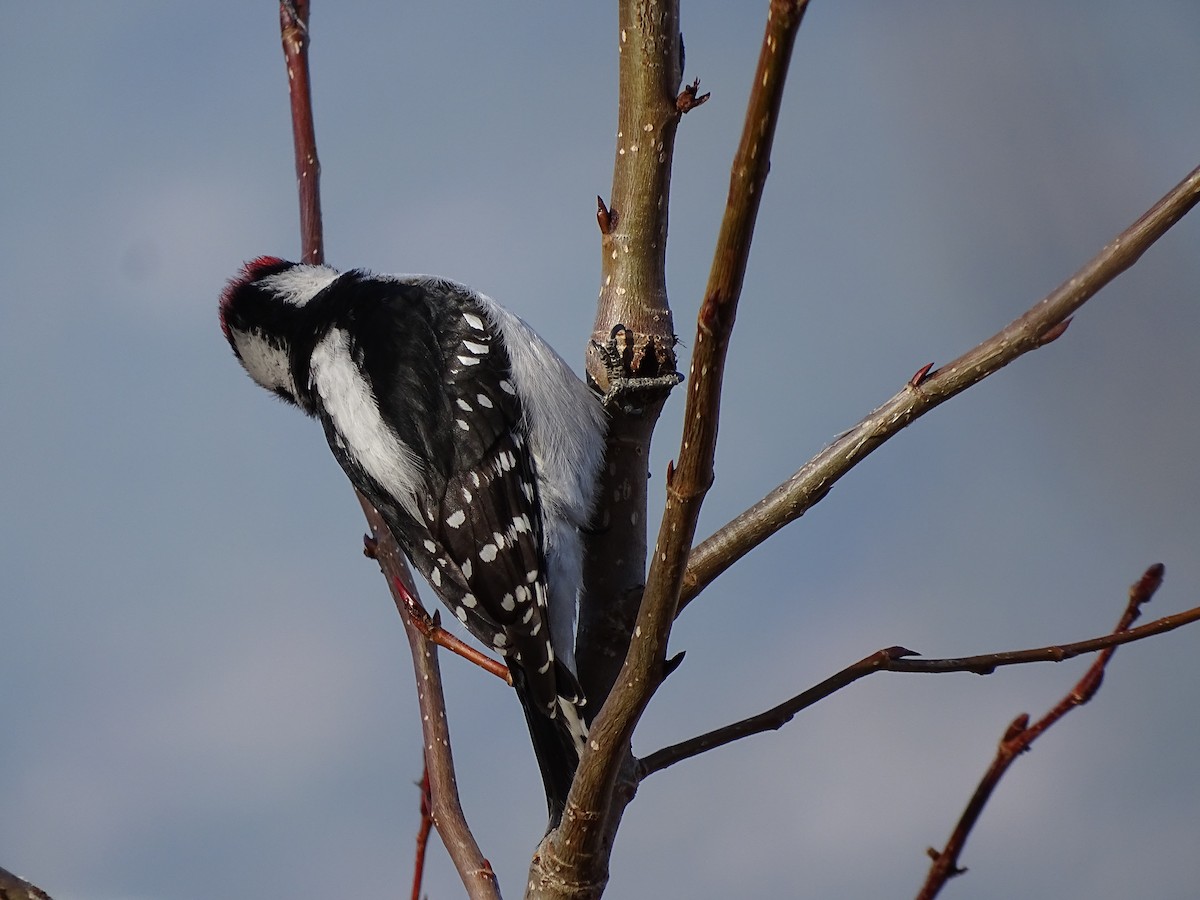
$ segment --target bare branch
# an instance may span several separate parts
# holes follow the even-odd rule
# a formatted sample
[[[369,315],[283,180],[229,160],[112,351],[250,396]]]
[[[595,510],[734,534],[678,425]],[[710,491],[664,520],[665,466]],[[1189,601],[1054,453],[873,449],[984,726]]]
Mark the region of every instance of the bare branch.
[[[406,611],[415,626],[427,640],[450,651],[504,681],[511,686],[512,682],[511,672],[506,665],[464,642],[443,628],[440,623],[440,616],[437,611],[431,616],[417,598],[405,592],[406,604]]]
[[[680,117],[674,101],[683,75],[678,0],[618,0],[618,120],[612,186],[608,204],[597,196],[597,221],[601,234],[601,285],[587,362],[589,377],[607,394],[612,376],[651,377],[676,371],[675,331],[667,296],[665,266],[671,176],[676,133]],[[579,678],[591,710],[601,708],[615,681],[628,646],[645,579],[647,547],[647,485],[651,438],[668,390],[649,394],[642,403],[610,407],[605,459],[599,492],[599,519],[585,539],[584,592],[580,602],[576,652]],[[561,839],[562,827],[546,836],[530,864],[526,897],[599,897],[607,882],[611,843],[632,790],[619,790],[602,785],[584,801],[568,802],[563,820],[575,823],[580,815],[600,852],[583,852],[582,843]],[[619,324],[626,341],[618,372],[611,371],[600,349],[607,346]],[[613,751],[632,772],[632,752],[628,744]],[[589,766],[586,752],[579,771]]]
[[[1008,326],[941,369],[927,374],[923,371],[900,392],[830,444],[770,494],[695,547],[690,556],[679,605],[681,609],[730,565],[820,501],[838,480],[883,443],[925,413],[997,371],[1020,356],[1061,336],[1072,313],[1140,258],[1145,251],[1200,201],[1200,168],[1196,169],[1067,281]]]
[[[372,533],[368,547],[383,572],[402,619],[412,653],[424,741],[425,771],[429,779],[432,820],[471,898],[499,898],[498,881],[468,828],[459,800],[435,643],[427,640],[411,612],[417,592],[403,552],[377,511],[360,493],[356,493]],[[319,193],[319,168],[313,122],[307,52],[309,0],[280,0],[281,37],[288,72],[299,197],[303,260],[313,264],[324,262]]]
[[[999,782],[1015,759],[1029,748],[1036,739],[1071,710],[1088,702],[1100,687],[1106,667],[1115,651],[1118,642],[1114,641],[1099,656],[1072,690],[1038,722],[1029,727],[1027,714],[1021,714],[1008,726],[991,764],[982,778],[944,848],[940,851],[931,848],[927,851],[933,862],[917,900],[932,900],[949,879],[966,871],[958,866],[958,861],[970,833]],[[1155,564],[1148,568],[1139,581],[1131,586],[1127,605],[1111,637],[1132,635],[1128,628],[1140,615],[1140,607],[1149,601],[1161,585],[1164,571],[1162,564]],[[1136,630],[1144,631],[1157,623]]]
[[[635,725],[661,680],[667,643],[680,585],[701,503],[711,482],[720,388],[727,344],[742,283],[792,49],[806,3],[773,0],[740,141],[733,165],[729,197],[698,322],[678,470],[668,473],[667,502],[630,646],[614,688],[590,729],[589,747],[571,790],[562,824],[543,845],[542,855],[561,859],[568,851],[577,860],[595,867],[594,859],[606,862],[612,832],[595,824],[603,821],[623,766],[628,762],[628,747]]]
[[[789,722],[797,713],[861,678],[878,671],[905,673],[932,673],[969,672],[983,675],[990,674],[1000,667],[1038,662],[1060,662],[1080,655],[1102,651],[1109,653],[1118,645],[1146,639],[1200,620],[1200,606],[1189,610],[1161,618],[1134,629],[1124,627],[1107,635],[1067,644],[957,658],[913,659],[914,652],[902,647],[893,647],[878,651],[807,690],[767,711],[654,752],[640,760],[638,766],[639,780],[657,771],[705,752],[752,735],[778,729]]]
[[[425,769],[429,782],[431,801],[431,818],[461,878],[469,896],[473,898],[496,898],[500,897],[497,879],[469,829],[459,799],[440,672],[435,645],[426,638],[408,613],[409,605],[404,593],[416,596],[416,589],[403,552],[376,510],[360,494],[359,499],[375,540],[375,555],[388,583],[408,637],[412,654],[424,742]]]
[[[34,885],[5,870],[0,867],[0,900],[51,900],[50,896]]]
[[[304,262],[314,264],[323,262],[323,233],[319,189],[320,167],[316,150],[315,131],[312,109],[310,76],[308,62],[309,28],[309,0],[280,0],[281,39],[287,69],[293,129],[295,166],[300,207],[300,220]]]
[[[886,670],[896,659],[914,653],[906,648],[896,646],[879,651],[849,666],[802,693],[767,711],[654,752],[639,760],[638,767],[639,781],[653,773],[708,751],[746,737],[782,727],[799,712],[852,683],[874,672]]]
[[[428,769],[426,765],[419,785],[421,793],[419,809],[420,813],[420,824],[416,840],[416,845],[411,900],[421,900],[421,893],[425,864],[426,851],[430,834],[433,826],[432,805],[432,799]]]
[[[649,4],[641,0],[620,0],[618,7],[618,101],[617,142],[609,203],[597,196],[597,220],[601,235],[601,284],[587,361],[588,375],[607,394],[612,376],[598,348],[610,342],[615,327],[621,325],[628,342],[621,360],[631,378],[675,372],[675,330],[668,301],[665,271],[671,176],[679,113],[674,104],[680,81],[678,0]],[[652,434],[667,393],[662,391],[634,409],[611,408],[599,509],[603,517],[588,538],[584,578],[586,593],[581,602],[576,653],[581,684],[592,708],[600,708],[618,674],[637,612],[646,570],[647,465]]]
[[[416,596],[407,592],[403,584],[396,585],[404,599],[405,612],[425,638],[474,664],[511,685],[512,681],[511,673],[505,664],[491,657],[474,647],[470,646],[442,627],[440,623],[440,617],[436,610],[432,617]],[[364,537],[364,554],[369,558],[375,559],[377,550],[374,539],[368,535]]]

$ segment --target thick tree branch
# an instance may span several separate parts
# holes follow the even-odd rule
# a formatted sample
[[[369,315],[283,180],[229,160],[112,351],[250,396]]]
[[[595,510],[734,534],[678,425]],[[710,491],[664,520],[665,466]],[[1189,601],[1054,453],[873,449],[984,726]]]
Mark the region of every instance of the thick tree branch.
[[[628,762],[632,732],[660,681],[679,589],[702,500],[711,482],[720,390],[726,350],[744,275],[792,49],[806,3],[773,0],[739,145],[733,164],[729,195],[697,328],[678,471],[668,470],[667,503],[628,652],[613,690],[590,728],[589,747],[572,788],[561,826],[542,844],[541,858],[569,875],[561,881],[603,885],[614,826],[608,809],[621,771]]]
[[[1038,662],[1061,662],[1087,653],[1106,652],[1119,645],[1149,638],[1200,620],[1200,606],[1189,610],[1161,618],[1134,629],[1123,628],[1110,634],[1068,644],[958,658],[928,659],[913,659],[914,652],[902,647],[893,647],[878,651],[803,692],[764,712],[654,752],[641,759],[638,765],[639,781],[655,772],[713,749],[753,735],[781,728],[798,713],[857,680],[878,671],[917,673],[971,672],[977,674],[990,674],[1000,667]]]
[[[620,374],[633,379],[675,372],[675,333],[666,289],[665,256],[669,217],[669,190],[677,127],[681,114],[674,104],[682,76],[678,0],[618,0],[617,42],[619,75],[617,138],[610,202],[598,197],[597,220],[601,234],[601,285],[588,359],[588,375],[607,393],[611,374],[597,350],[621,332]],[[586,594],[581,598],[576,653],[580,679],[591,710],[600,710],[614,682],[626,652],[642,592],[646,568],[648,463],[652,436],[666,393],[648,394],[640,404],[612,405],[598,506],[601,515],[586,540],[584,579]],[[568,803],[563,820],[590,832],[595,839],[585,852],[581,844],[561,839],[562,827],[547,835],[531,862],[526,897],[600,897],[608,878],[608,858],[623,809],[632,796],[632,753],[628,744],[614,751],[626,763],[628,791],[610,784],[580,805]],[[579,771],[589,766],[586,753]]]
[[[588,360],[588,374],[605,392],[614,386],[596,346],[608,344],[617,325],[622,326],[621,361],[630,379],[675,371],[675,332],[667,295],[665,264],[672,164],[679,117],[675,102],[680,80],[678,0],[652,3],[641,0],[620,0],[617,44],[619,68],[617,140],[609,205],[598,197],[597,218],[601,235],[601,284]],[[592,709],[599,709],[612,686],[624,656],[645,577],[648,457],[653,430],[666,397],[662,393],[633,408],[611,407],[605,464],[598,507],[602,517],[587,540],[586,591],[580,610],[577,655],[581,682]]]
[[[958,866],[958,860],[969,835],[996,787],[1015,759],[1027,750],[1037,738],[1073,709],[1086,703],[1095,695],[1101,685],[1106,667],[1114,654],[1118,642],[1114,641],[1098,657],[1075,687],[1052,709],[1036,723],[1030,727],[1028,714],[1020,714],[1007,728],[992,762],[982,778],[944,848],[940,851],[931,848],[927,851],[933,862],[917,900],[932,900],[949,879],[966,871]],[[1148,568],[1139,581],[1131,586],[1127,605],[1111,637],[1133,634],[1128,628],[1140,615],[1141,606],[1148,603],[1161,585],[1164,571],[1161,563]]]
[[[695,547],[690,556],[679,605],[683,607],[719,575],[755,547],[820,501],[838,480],[873,451],[917,418],[1023,355],[1061,336],[1073,312],[1138,260],[1145,251],[1200,201],[1200,168],[1196,169],[1083,267],[1076,274],[1008,326],[937,371],[920,370],[901,391],[831,443],[770,494]]]
[[[0,867],[0,900],[51,900],[50,896],[34,885],[5,870]]]

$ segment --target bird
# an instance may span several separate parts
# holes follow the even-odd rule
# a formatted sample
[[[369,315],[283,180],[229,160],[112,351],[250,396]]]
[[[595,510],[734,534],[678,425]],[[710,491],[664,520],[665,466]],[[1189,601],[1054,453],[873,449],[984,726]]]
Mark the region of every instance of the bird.
[[[265,256],[248,261],[224,287],[219,304],[221,329],[239,362],[256,383],[321,423],[331,452],[355,488],[373,504],[415,568],[447,608],[482,644],[505,659],[528,725],[544,785],[551,828],[558,824],[586,739],[585,700],[574,664],[575,623],[582,584],[583,540],[594,512],[608,421],[600,399],[529,325],[491,298],[454,281],[426,275],[378,275],[362,269],[344,271]]]

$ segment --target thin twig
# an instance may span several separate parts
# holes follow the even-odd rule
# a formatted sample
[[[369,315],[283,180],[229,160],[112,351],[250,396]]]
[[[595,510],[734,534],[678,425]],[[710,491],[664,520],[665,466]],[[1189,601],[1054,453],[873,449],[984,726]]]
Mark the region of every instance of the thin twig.
[[[356,493],[370,527],[373,554],[384,573],[405,628],[413,660],[424,741],[425,770],[429,778],[432,820],[471,898],[491,900],[499,897],[498,881],[470,832],[459,800],[435,644],[428,641],[409,612],[410,602],[417,594],[404,554],[378,512],[360,493]],[[319,169],[313,120],[307,50],[309,0],[280,0],[281,39],[287,66],[300,207],[303,261],[315,264],[323,262],[323,233],[319,194]]]
[[[404,610],[412,623],[426,639],[437,645],[442,647],[504,681],[511,686],[512,682],[511,672],[505,664],[489,656],[478,649],[469,645],[445,629],[440,622],[440,616],[437,611],[431,616],[417,597],[408,592],[402,583],[396,586],[404,599]]]
[[[969,672],[982,675],[990,674],[1000,667],[1038,662],[1060,662],[1083,654],[1101,651],[1110,652],[1113,647],[1165,633],[1200,620],[1200,607],[1161,618],[1134,629],[1124,629],[1102,636],[1067,644],[957,658],[913,659],[914,652],[902,647],[893,647],[878,651],[803,692],[764,712],[651,753],[638,762],[639,779],[682,761],[743,738],[779,728],[786,724],[799,712],[863,677],[879,671],[902,673],[928,673]]]
[[[505,664],[489,656],[478,649],[467,644],[448,631],[441,624],[437,610],[431,615],[417,597],[409,594],[402,583],[395,586],[401,591],[404,598],[405,610],[414,624],[426,639],[461,657],[504,681],[511,686],[512,682],[511,672]],[[364,535],[364,555],[372,559],[376,559],[376,547],[374,539],[369,535]]]
[[[639,760],[638,767],[639,780],[643,780],[653,773],[716,748],[752,735],[779,728],[791,720],[797,713],[863,677],[886,669],[892,661],[913,652],[902,647],[891,647],[877,652],[851,665],[798,695],[764,712],[656,751]]]
[[[456,868],[470,897],[474,900],[492,899],[500,896],[496,877],[470,831],[459,798],[440,672],[435,645],[426,639],[409,614],[405,594],[416,596],[416,589],[403,552],[378,513],[360,494],[359,499],[375,540],[375,556],[384,574],[408,636],[413,661],[424,742],[425,771],[429,779],[432,821]]]
[[[444,629],[440,623],[440,617],[437,611],[431,616],[418,599],[406,593],[406,609],[414,625],[427,640],[450,651],[500,679],[511,686],[512,682],[511,672],[506,665],[471,646]]]
[[[310,0],[280,0],[281,39],[287,70],[293,131],[295,166],[300,209],[300,223],[304,262],[314,264],[323,263],[323,231],[319,190],[320,167],[316,149],[315,130],[312,108],[308,49],[310,34],[308,25]]]
[[[999,782],[1015,759],[1029,748],[1031,744],[1071,710],[1088,702],[1100,687],[1106,667],[1115,652],[1118,642],[1114,641],[1100,654],[1074,688],[1052,709],[1032,726],[1028,725],[1028,714],[1020,714],[1007,728],[991,764],[983,776],[945,846],[941,851],[929,848],[927,852],[933,861],[917,900],[933,900],[948,880],[966,871],[958,866],[958,861],[969,835]],[[1161,584],[1164,570],[1161,563],[1148,568],[1139,581],[1131,586],[1127,605],[1113,633],[1113,637],[1132,634],[1128,627],[1140,616],[1140,607],[1151,599]],[[1143,626],[1138,632],[1151,626]]]
[[[1200,201],[1200,168],[1196,169],[1088,262],[1077,273],[1008,326],[942,368],[910,381],[900,392],[839,437],[764,498],[695,547],[690,556],[679,605],[680,609],[737,560],[823,499],[835,483],[874,450],[917,418],[1023,355],[1059,337],[1071,315],[1100,290],[1136,262],[1145,251]]]
[[[419,808],[420,812],[420,826],[417,834],[411,900],[420,900],[428,841],[433,826],[432,809],[432,801],[428,767],[423,770],[422,778],[419,786],[421,792]]]

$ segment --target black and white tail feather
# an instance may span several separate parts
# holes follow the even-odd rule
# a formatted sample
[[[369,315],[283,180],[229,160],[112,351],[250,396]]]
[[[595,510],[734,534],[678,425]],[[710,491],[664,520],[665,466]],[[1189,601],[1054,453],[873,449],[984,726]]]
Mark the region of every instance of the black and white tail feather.
[[[545,786],[552,827],[559,820],[587,733],[574,660],[575,621],[582,574],[581,532],[591,516],[604,449],[605,417],[597,397],[529,326],[489,298],[453,282],[426,276],[378,276],[262,257],[247,264],[221,295],[221,328],[242,365],[256,382],[321,421],[332,452],[354,485],[374,504],[413,563],[452,613],[481,641],[506,659],[525,713]]]

